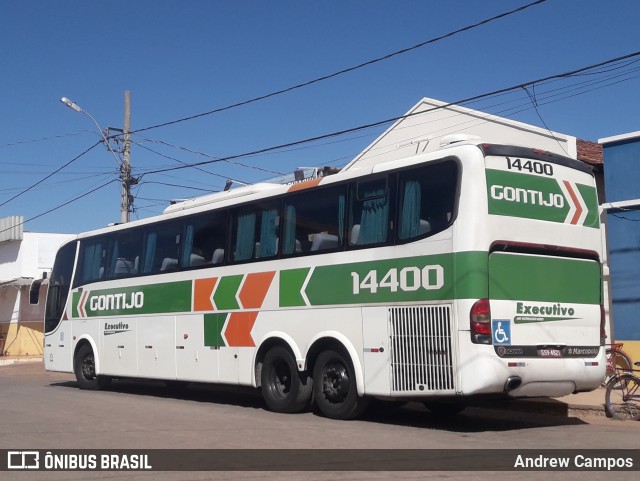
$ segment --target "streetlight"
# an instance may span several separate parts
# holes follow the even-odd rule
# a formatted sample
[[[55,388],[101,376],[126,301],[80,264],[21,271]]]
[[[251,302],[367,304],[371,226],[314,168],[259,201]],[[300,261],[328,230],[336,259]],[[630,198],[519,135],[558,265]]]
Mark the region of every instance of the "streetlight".
[[[107,136],[93,116],[83,109],[76,103],[65,97],[60,98],[60,102],[73,110],[84,114],[92,120],[101,136],[104,143],[113,156],[120,168],[122,189],[121,190],[121,223],[126,223],[130,221],[130,213],[133,200],[130,193],[130,187],[132,183],[131,174],[131,167],[129,159],[129,133],[128,118],[129,92],[125,91],[125,128],[123,131],[125,139],[125,144],[124,148],[125,154],[124,161],[121,161],[111,147]]]

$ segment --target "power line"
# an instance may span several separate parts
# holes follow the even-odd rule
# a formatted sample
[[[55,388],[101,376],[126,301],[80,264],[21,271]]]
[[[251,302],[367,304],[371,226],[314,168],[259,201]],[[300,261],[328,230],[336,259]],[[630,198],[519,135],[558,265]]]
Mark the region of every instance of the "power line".
[[[142,145],[142,142],[149,142],[156,143],[173,148],[211,159],[218,157],[206,153],[160,140],[148,138],[141,138],[141,142],[136,142],[137,145],[159,155],[182,163],[180,160],[173,158],[152,150]],[[235,165],[247,168],[261,171],[266,173],[278,175],[285,175],[284,173],[267,169],[262,167],[245,164],[238,162],[229,162]],[[203,171],[211,174],[211,172]]]
[[[542,106],[584,94],[639,77],[638,75],[624,78],[616,81],[611,80],[626,76],[639,69],[635,67],[632,71],[621,74],[612,75],[600,80],[592,80],[580,82],[576,84],[544,91],[536,94],[537,105]],[[406,141],[443,132],[450,134],[461,132],[472,127],[488,122],[488,117],[495,115],[508,116],[517,114],[534,108],[529,99],[517,105],[496,111],[489,111],[488,109],[512,103],[521,99],[514,99],[481,108],[487,115],[483,120],[477,121],[473,119],[464,121],[455,125],[448,125],[443,128],[420,133],[418,136],[405,138],[397,142]],[[431,124],[439,120],[430,119],[424,122],[416,123],[406,127],[398,126],[397,131],[419,125]],[[462,113],[454,113],[444,119],[449,119],[462,116]],[[369,152],[381,149],[374,147]],[[386,155],[385,152],[372,156]],[[617,69],[610,69],[602,72],[609,72]],[[577,92],[570,95],[566,94],[573,91]],[[508,95],[504,93],[494,97]],[[451,129],[458,126],[457,130]],[[627,66],[635,62],[629,62]],[[386,145],[385,149],[390,148]]]
[[[119,179],[113,179],[109,181],[94,188],[89,191],[79,195],[65,202],[43,212],[27,219],[16,225],[23,225],[31,221],[55,211],[78,200],[91,194],[101,189],[114,182],[119,181]],[[13,226],[0,231],[0,233],[7,231],[15,227]]]
[[[638,56],[640,55],[640,50],[633,53],[618,57],[577,69],[561,73],[522,83],[490,92],[470,97],[457,101],[448,103],[425,110],[370,123],[347,129],[274,146],[234,155],[178,166],[146,171],[143,175],[159,173],[196,167],[213,163],[241,158],[273,151],[339,136],[387,124],[393,122],[429,112],[467,103],[489,97],[520,89],[524,89],[528,86],[557,79],[570,77],[593,69]]]
[[[199,118],[228,110],[253,103],[309,86],[375,64],[437,42],[461,33],[487,24],[522,11],[545,2],[547,0],[537,0],[531,3],[486,19],[414,45],[339,71],[298,84],[250,99],[205,112],[135,130],[130,133],[136,133],[167,126]]]
[[[13,200],[19,197],[45,181],[57,173],[89,152],[99,144],[103,141],[100,140],[78,155],[74,158],[69,161],[43,178],[20,192],[7,200],[0,204],[0,208]]]
[[[568,78],[595,69],[631,58],[639,56],[640,51],[567,72],[550,76],[468,98],[457,102],[453,102],[424,111],[417,112],[345,130],[281,145],[258,150],[225,158],[220,158],[182,166],[145,172],[144,174],[151,174],[180,169],[227,160],[231,158],[244,157],[258,154],[315,141],[365,129],[432,111],[456,105],[474,102],[481,99],[500,95],[535,84],[563,78]],[[114,179],[49,210],[22,222],[25,223],[45,215],[80,199],[116,181]],[[549,99],[546,103],[538,102],[538,105],[543,105],[554,101]],[[586,85],[590,87],[603,81],[599,81]],[[563,88],[550,90],[543,93],[555,92]],[[571,96],[580,95],[587,92],[582,91]],[[611,76],[610,80],[621,75]],[[624,79],[614,83],[619,83],[628,79]],[[559,94],[546,97],[551,98]],[[627,66],[634,62],[628,62]],[[89,150],[98,144],[94,144]],[[610,70],[600,72],[606,72]]]
[[[146,184],[154,184],[166,186],[196,190],[209,193],[218,192],[217,190],[207,189],[190,186],[177,184],[160,182],[156,181],[144,181],[137,184],[140,186]],[[143,199],[142,197],[139,198]],[[145,199],[148,200],[150,199]]]
[[[95,133],[88,130],[83,130],[78,132],[62,134],[53,136],[27,140],[19,141],[11,142],[13,143],[0,144],[0,148],[4,148],[9,147],[21,145],[57,139],[71,136],[75,136],[80,135],[86,133]]]

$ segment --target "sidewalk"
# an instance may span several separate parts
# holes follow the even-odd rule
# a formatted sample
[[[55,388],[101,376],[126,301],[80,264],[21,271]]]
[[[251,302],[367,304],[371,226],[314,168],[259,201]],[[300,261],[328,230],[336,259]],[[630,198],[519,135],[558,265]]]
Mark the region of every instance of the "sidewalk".
[[[10,365],[20,363],[24,363],[43,362],[43,355],[37,355],[35,356],[0,356],[0,366]]]
[[[554,399],[558,402],[566,403],[568,412],[579,411],[591,414],[605,415],[605,410],[604,406],[606,389],[601,387],[593,391],[569,395]]]
[[[513,400],[509,402],[512,408],[516,410],[569,417],[577,417],[591,415],[606,416],[604,405],[605,399],[605,388],[600,387],[593,391],[567,395],[562,397],[554,398],[547,397],[533,398],[525,398]]]

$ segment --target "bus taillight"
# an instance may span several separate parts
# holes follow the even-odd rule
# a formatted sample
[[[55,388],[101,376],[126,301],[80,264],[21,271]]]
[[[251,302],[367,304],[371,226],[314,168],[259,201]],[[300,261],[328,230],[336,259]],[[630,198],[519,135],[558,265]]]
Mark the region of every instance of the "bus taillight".
[[[470,311],[471,338],[473,343],[491,344],[491,315],[489,299],[480,299],[474,303]]]

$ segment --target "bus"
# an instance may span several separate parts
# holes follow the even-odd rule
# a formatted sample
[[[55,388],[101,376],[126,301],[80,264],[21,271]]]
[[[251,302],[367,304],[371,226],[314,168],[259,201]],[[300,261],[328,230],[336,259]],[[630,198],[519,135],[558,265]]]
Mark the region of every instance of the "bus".
[[[559,396],[598,388],[605,374],[604,317],[602,303],[602,246],[595,181],[590,168],[575,159],[526,147],[460,141],[427,153],[287,185],[259,183],[172,204],[159,216],[84,233],[60,248],[50,277],[45,317],[45,369],[73,373],[81,389],[103,389],[113,378],[154,379],[174,383],[222,383],[259,387],[267,407],[276,412],[298,412],[315,407],[328,418],[347,419],[360,416],[371,399],[423,402],[433,413],[456,414],[474,400],[490,397]]]

